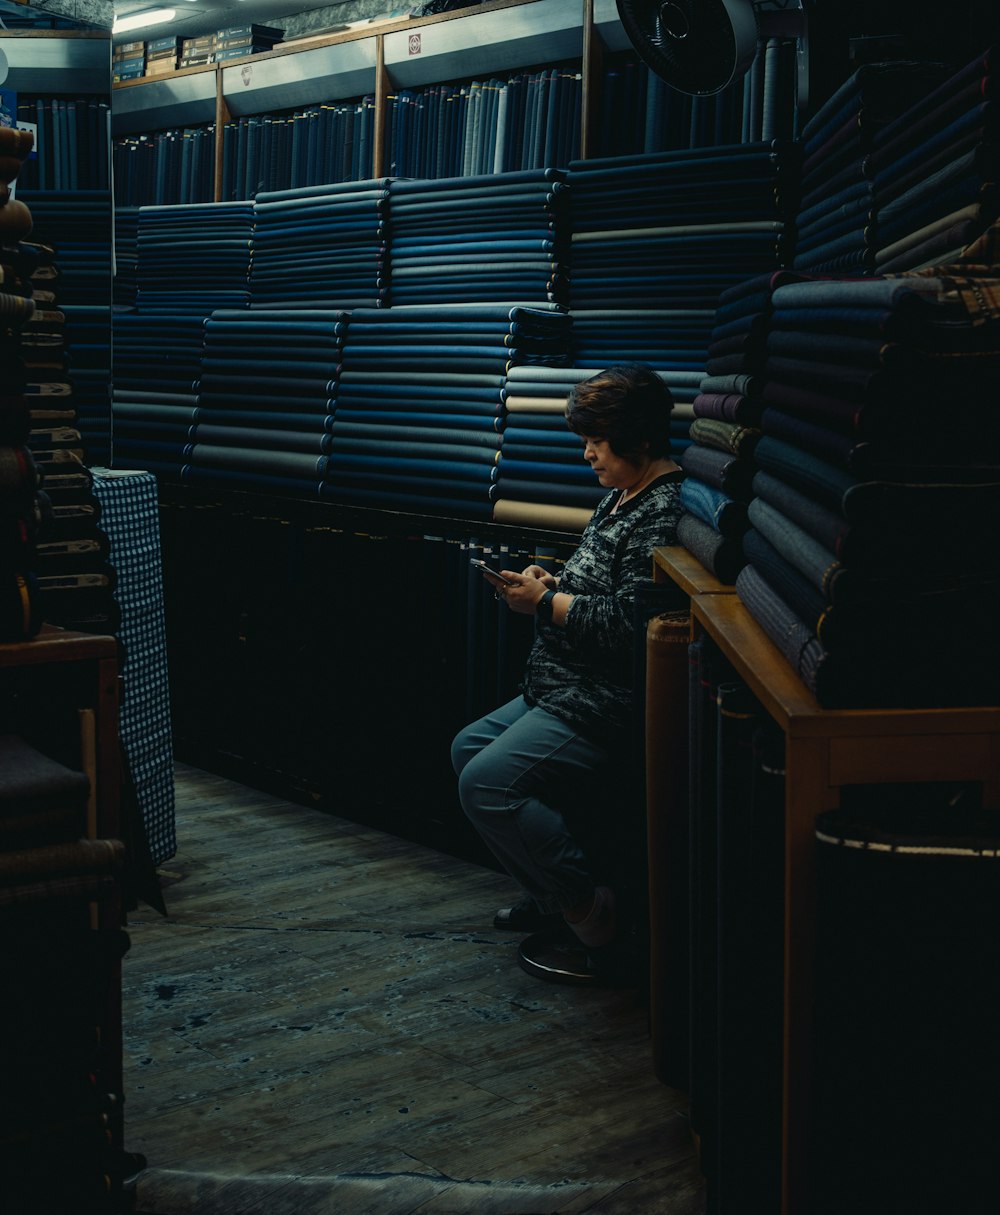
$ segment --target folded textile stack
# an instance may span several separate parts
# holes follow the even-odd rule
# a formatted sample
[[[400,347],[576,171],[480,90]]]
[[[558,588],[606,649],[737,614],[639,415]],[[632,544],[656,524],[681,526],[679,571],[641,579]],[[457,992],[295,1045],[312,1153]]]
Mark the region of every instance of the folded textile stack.
[[[101,506],[94,493],[94,476],[90,469],[73,461],[57,462],[41,463],[46,510],[38,544],[38,573],[43,617],[48,622],[83,632],[110,634],[117,631],[121,616],[114,595],[118,575],[111,561],[109,540],[101,525]]]
[[[568,238],[567,190],[562,172],[551,168],[503,174],[430,180],[392,180],[390,184],[390,250],[391,298],[392,305],[508,301],[565,303],[568,287],[565,262]]]
[[[581,532],[606,491],[584,459],[581,438],[567,428],[565,417],[566,398],[574,385],[598,373],[603,367],[581,368],[512,367],[507,378],[503,440],[499,459],[493,517],[495,521],[534,527],[548,527],[567,532]]]
[[[54,306],[53,293],[61,279],[54,251],[48,246],[23,241],[2,250],[4,280],[31,292],[32,316],[21,325],[11,366],[28,410],[27,461],[23,454],[7,467],[27,492],[29,481],[41,485],[34,522],[22,515],[16,530],[32,541],[34,561],[27,588],[22,588],[25,619],[42,620],[79,631],[111,632],[118,617],[112,594],[116,575],[108,562],[108,540],[97,524],[100,512],[92,493],[92,475],[86,466],[83,442],[78,426],[73,383],[68,379],[64,313]]]
[[[223,129],[222,199],[251,199],[263,192],[283,191],[309,186],[367,180],[372,175],[374,139],[374,96],[355,101],[318,104],[296,112],[242,116],[227,123]]]
[[[217,308],[245,309],[249,303],[249,277],[253,231],[252,203],[220,204],[193,206],[140,207],[138,216],[136,313],[115,312],[113,399],[116,464],[179,477],[195,416],[205,318]]]
[[[191,427],[195,421],[205,319],[202,315],[116,312],[113,319],[114,373],[112,409],[116,466],[143,469],[179,478]]]
[[[137,241],[139,208],[135,206],[120,206],[115,208],[114,223],[115,261],[113,287],[113,305],[126,308],[134,308],[136,300],[137,282]]]
[[[882,217],[877,211],[875,183],[871,180],[867,158],[879,133],[900,116],[924,94],[939,84],[946,73],[941,65],[900,61],[862,65],[836,90],[803,127],[802,197],[796,220],[795,268],[816,272],[847,272],[872,273]]]
[[[30,208],[33,220],[32,238],[57,247],[60,275],[59,294],[61,303],[92,305],[110,302],[111,289],[113,222],[111,193],[107,190],[79,190],[59,193],[19,191],[19,195]]]
[[[747,278],[785,264],[791,248],[787,226],[798,192],[798,155],[795,146],[759,143],[571,163],[569,177],[572,213],[571,306],[575,309],[604,307],[713,310],[723,290]]]
[[[12,220],[5,213],[12,204],[8,188],[34,141],[28,133],[16,132],[4,142],[6,170],[0,178],[0,373],[0,642],[22,641],[35,636],[41,624],[36,577],[36,544],[44,499],[39,495],[40,477],[28,445],[32,419],[26,395],[27,370],[20,339],[21,329],[32,320],[36,312],[30,271],[18,251],[17,236],[8,236],[5,230],[11,226],[14,233],[30,230],[31,216],[23,204],[15,208]],[[0,131],[0,142],[8,134]]]
[[[315,308],[374,307],[387,296],[386,217],[389,193],[386,179],[309,187],[259,194],[252,205],[255,223],[250,281],[252,307],[293,306],[301,301]]]
[[[245,307],[249,302],[249,278],[254,226],[253,205],[249,203],[211,203],[181,206],[141,206],[137,234],[137,308],[140,313],[207,316],[213,309]]]
[[[183,480],[317,497],[327,464],[337,392],[337,380],[350,313],[341,310],[260,308],[249,311],[219,309],[206,320],[200,391],[184,457]]]
[[[688,474],[680,490],[686,513],[678,525],[678,540],[720,581],[731,585],[745,562],[741,539],[747,528],[747,509],[754,470],[753,453],[759,436],[766,337],[770,326],[773,291],[783,282],[798,281],[804,276],[783,269],[754,277],[722,293],[706,360],[707,375],[701,379],[693,404],[689,443],[679,459]]]
[[[674,400],[671,429],[674,456],[679,455],[689,443],[689,428],[694,416],[693,405],[703,375],[715,312],[711,309],[576,309],[572,310],[574,341],[574,365],[578,367],[605,368],[614,364],[639,362],[663,373]]]
[[[876,134],[868,163],[877,209],[877,223],[874,262],[879,273],[890,274],[940,262],[974,241],[1000,213],[1000,111],[997,100],[1000,90],[1000,79],[995,71],[997,54],[995,49],[985,52],[939,86],[922,96],[899,118]]]
[[[1000,309],[976,316],[985,294],[996,299],[996,280],[979,280],[964,294],[939,277],[790,283],[775,290],[761,427],[744,547],[749,563],[737,577],[736,592],[824,707],[913,707],[997,702],[1000,650],[994,629],[1000,602],[1000,564],[994,539],[1000,522],[1000,420],[993,406],[1000,369]],[[958,629],[941,630],[941,620],[959,621]]]
[[[110,192],[104,190],[54,194],[47,192],[20,195],[29,203],[34,223],[32,238],[57,251],[58,279],[35,287],[34,297],[40,309],[37,344],[46,346],[53,354],[64,347],[72,384],[76,423],[82,437],[85,462],[91,465],[110,461],[111,420],[110,416],[112,249],[113,223]]]
[[[534,72],[514,73],[510,78],[433,85],[420,90],[399,90],[387,99],[385,146],[392,175],[434,178],[536,169],[567,163],[578,149],[583,75],[574,67],[555,67]]]
[[[510,371],[520,366],[539,369],[569,363],[571,340],[570,317],[555,305],[529,303],[399,307],[386,310],[356,310],[352,315],[339,383],[324,497],[345,503],[481,519],[491,519],[504,414],[504,391]]]
[[[110,305],[61,304],[59,309],[65,317],[66,344],[75,404],[77,426],[80,432],[86,462],[92,466],[109,464],[111,459],[111,414],[112,310]]]
[[[26,406],[16,390],[16,357],[10,352],[17,346],[6,323],[0,345],[4,353],[3,395],[0,399],[0,642],[26,641],[36,634],[42,623],[36,568],[37,564],[36,545],[45,500],[40,494],[40,477],[26,442],[29,420]],[[5,291],[0,297],[0,309],[5,308]]]

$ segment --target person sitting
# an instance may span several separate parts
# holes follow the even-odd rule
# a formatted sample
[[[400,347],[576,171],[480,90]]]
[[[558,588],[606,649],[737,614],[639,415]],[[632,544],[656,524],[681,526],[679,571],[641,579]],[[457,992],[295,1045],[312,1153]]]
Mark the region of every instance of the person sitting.
[[[614,816],[614,805],[594,806],[595,791],[618,783],[632,715],[633,607],[637,585],[650,579],[653,547],[675,544],[683,473],[670,455],[671,392],[655,372],[641,364],[626,364],[610,368],[575,386],[564,410],[568,427],[581,438],[584,458],[606,490],[559,578],[534,563],[521,571],[500,571],[509,584],[487,574],[499,597],[512,612],[536,616],[536,637],[528,657],[520,695],[458,732],[451,752],[462,810],[500,863],[521,888],[527,900],[497,913],[496,927],[533,928],[543,916],[559,915],[588,951],[613,946],[619,928],[619,900],[613,887],[600,884],[580,838],[588,812]]]

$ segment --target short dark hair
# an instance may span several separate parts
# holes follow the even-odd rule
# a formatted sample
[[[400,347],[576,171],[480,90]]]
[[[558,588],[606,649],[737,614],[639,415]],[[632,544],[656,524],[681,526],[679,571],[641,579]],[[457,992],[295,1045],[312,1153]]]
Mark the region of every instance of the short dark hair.
[[[670,422],[673,399],[668,387],[652,368],[638,362],[613,366],[576,385],[569,393],[565,411],[566,422],[573,433],[590,438],[606,440],[616,455],[630,460],[645,454],[655,459],[671,455]]]

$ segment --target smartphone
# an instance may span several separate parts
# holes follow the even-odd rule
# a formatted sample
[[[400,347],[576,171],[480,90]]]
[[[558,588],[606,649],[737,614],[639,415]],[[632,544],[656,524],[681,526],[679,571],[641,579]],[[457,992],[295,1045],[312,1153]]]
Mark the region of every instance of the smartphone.
[[[497,570],[489,566],[485,561],[478,559],[470,559],[470,564],[484,574],[489,576],[506,585],[517,585],[513,580],[506,578]]]

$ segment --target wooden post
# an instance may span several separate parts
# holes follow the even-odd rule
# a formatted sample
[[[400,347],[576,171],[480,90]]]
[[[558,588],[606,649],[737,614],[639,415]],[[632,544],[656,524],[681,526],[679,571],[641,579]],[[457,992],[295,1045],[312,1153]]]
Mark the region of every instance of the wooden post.
[[[602,41],[594,25],[594,0],[583,0],[583,41],[580,158],[585,159],[593,157],[597,144],[597,130],[601,115],[603,74],[605,49]]]
[[[214,156],[214,184],[213,197],[216,202],[223,201],[222,196],[224,152],[224,125],[230,121],[231,115],[223,93],[223,71],[216,66],[216,102]]]
[[[387,107],[387,100],[392,86],[385,67],[384,46],[384,36],[380,33],[376,38],[376,69],[373,163],[372,176],[378,178],[385,176],[388,170],[385,142]]]

